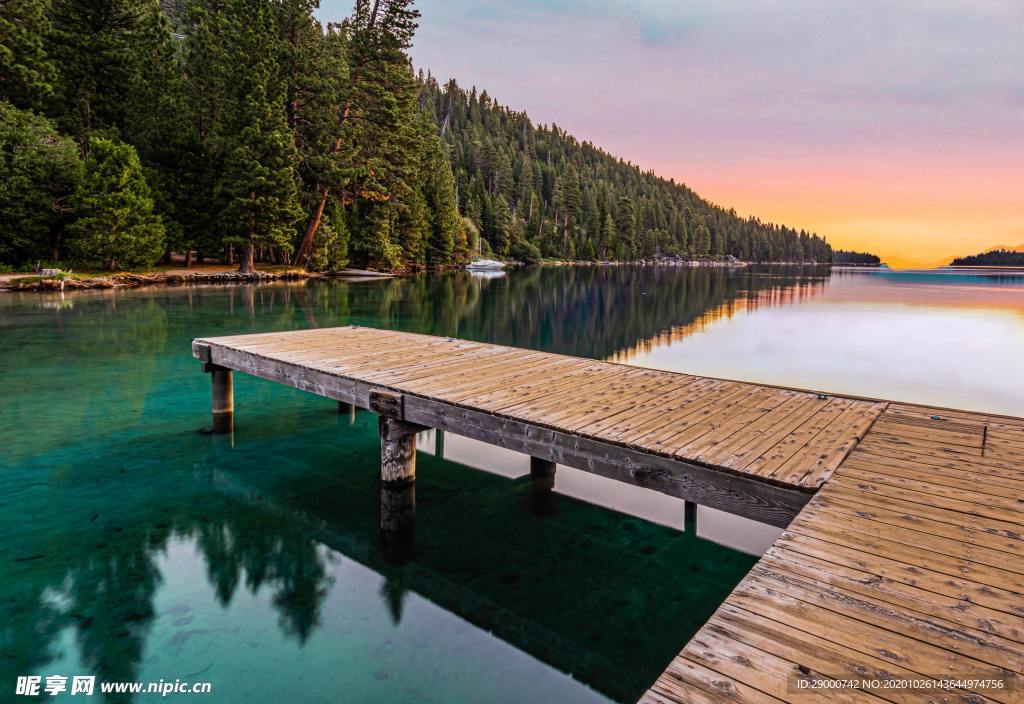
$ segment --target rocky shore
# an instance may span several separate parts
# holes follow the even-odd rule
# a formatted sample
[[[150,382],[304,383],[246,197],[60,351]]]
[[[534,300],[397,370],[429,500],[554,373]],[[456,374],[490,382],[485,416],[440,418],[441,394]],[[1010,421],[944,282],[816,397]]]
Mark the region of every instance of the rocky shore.
[[[0,289],[5,288],[9,290],[58,290],[114,288],[130,288],[151,285],[171,285],[249,283],[264,283],[276,281],[295,281],[309,278],[310,274],[297,269],[280,272],[263,272],[243,273],[235,271],[195,272],[163,272],[148,274],[138,274],[132,273],[82,278],[71,276],[44,276],[27,274],[14,277],[5,277],[6,281],[0,281]]]

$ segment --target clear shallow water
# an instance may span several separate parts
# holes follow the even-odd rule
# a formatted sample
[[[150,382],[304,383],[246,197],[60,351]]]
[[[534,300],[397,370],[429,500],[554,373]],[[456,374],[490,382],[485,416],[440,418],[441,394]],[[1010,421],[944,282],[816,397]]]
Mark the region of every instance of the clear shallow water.
[[[433,435],[422,437],[417,486],[417,533],[411,557],[394,557],[378,542],[378,446],[373,415],[340,416],[331,402],[247,377],[236,380],[236,434],[231,438],[200,435],[209,411],[209,382],[190,355],[189,341],[198,336],[356,323],[463,337],[730,377],[1021,414],[1024,353],[1024,280],[1020,277],[769,270],[760,272],[545,268],[488,279],[458,275],[377,282],[0,295],[0,688],[24,674],[94,674],[105,680],[203,679],[214,683],[213,701],[568,701],[635,700],[753,563],[777,530],[701,508],[696,535],[682,531],[682,505],[676,500],[561,467],[551,497],[534,499],[525,458],[448,435],[438,458]]]

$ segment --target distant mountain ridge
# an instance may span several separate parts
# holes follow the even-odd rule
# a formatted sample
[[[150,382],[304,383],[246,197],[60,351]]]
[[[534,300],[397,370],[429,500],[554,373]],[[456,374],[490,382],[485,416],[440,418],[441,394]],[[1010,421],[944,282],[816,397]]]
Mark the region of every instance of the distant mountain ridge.
[[[1006,251],[1018,251],[1016,252],[1024,251],[1024,243],[1014,246],[1010,246],[1000,245],[992,247],[985,251],[985,253],[997,251],[1001,250]]]

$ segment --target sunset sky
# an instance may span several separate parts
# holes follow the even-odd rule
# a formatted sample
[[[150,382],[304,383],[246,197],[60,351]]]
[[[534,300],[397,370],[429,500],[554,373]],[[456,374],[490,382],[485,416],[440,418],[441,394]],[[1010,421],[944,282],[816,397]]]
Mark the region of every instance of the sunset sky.
[[[554,123],[643,168],[685,182],[706,198],[744,213],[820,232],[835,246],[874,251],[894,265],[932,265],[998,245],[1024,245],[1024,4],[1018,0],[784,1],[680,0],[419,0],[422,16],[412,55],[416,66],[431,70],[442,82],[452,75],[461,85],[482,87],[502,103],[527,112],[537,122]],[[350,0],[323,0],[321,19],[340,19],[351,10]]]

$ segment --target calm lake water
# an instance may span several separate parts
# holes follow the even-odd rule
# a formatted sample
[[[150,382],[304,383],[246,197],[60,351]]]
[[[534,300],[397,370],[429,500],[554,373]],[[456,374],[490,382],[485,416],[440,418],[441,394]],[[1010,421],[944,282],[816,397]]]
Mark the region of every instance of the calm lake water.
[[[545,268],[480,279],[467,274],[367,282],[0,295],[0,690],[11,692],[17,675],[94,675],[104,681],[212,681],[216,702],[343,701],[634,701],[778,535],[779,531],[702,507],[696,532],[683,531],[683,504],[674,499],[560,467],[552,496],[537,496],[530,485],[527,458],[449,435],[420,439],[415,542],[402,557],[383,550],[378,535],[379,450],[374,415],[340,416],[332,402],[240,375],[236,381],[236,432],[232,437],[200,435],[209,415],[209,382],[189,353],[192,337],[355,323],[469,338],[723,377],[1024,415],[1024,274],[758,269]]]

